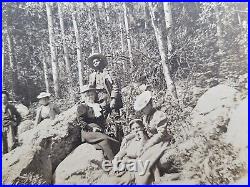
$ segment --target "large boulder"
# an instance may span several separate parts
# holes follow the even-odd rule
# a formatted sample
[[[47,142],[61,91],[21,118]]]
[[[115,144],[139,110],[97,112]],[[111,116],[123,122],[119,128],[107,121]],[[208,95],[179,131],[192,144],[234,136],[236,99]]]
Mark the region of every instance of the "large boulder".
[[[197,127],[198,125],[204,134],[213,132],[215,130],[223,129],[224,131],[229,119],[230,115],[230,111],[236,107],[238,105],[240,93],[235,89],[225,85],[219,85],[212,88],[211,88],[207,91],[201,96],[191,114],[192,125]],[[215,128],[219,127],[219,129]]]
[[[95,182],[103,173],[104,172],[100,169],[100,165],[104,159],[104,158],[103,154],[101,150],[96,150],[94,146],[90,145],[91,144],[84,143],[76,148],[76,149],[61,162],[56,169],[54,175],[54,183],[57,184],[88,184],[95,183]]]
[[[18,127],[18,135],[19,135],[27,131],[32,129],[33,127],[34,129],[34,122],[31,120],[24,120],[26,121],[22,121]]]
[[[25,118],[29,113],[29,109],[24,105],[20,103],[20,104],[15,105],[15,106],[17,110],[20,114],[22,118]]]
[[[62,160],[70,153],[81,143],[80,132],[80,128],[77,124],[76,120],[77,114],[76,105],[70,109],[64,112],[59,115],[53,120],[48,119],[44,120],[37,126],[30,130],[24,132],[19,135],[19,140],[20,146],[4,156],[3,163],[3,181],[6,183],[11,184],[15,182],[14,178],[8,177],[12,172],[16,172],[20,171],[23,175],[23,169],[28,173],[33,173],[34,176],[38,176],[48,183],[47,177],[42,178],[44,177],[38,173],[43,168],[43,164],[36,164],[37,161],[44,163],[51,163],[51,167],[47,167],[46,173],[52,173]],[[44,161],[38,160],[41,156],[41,150],[47,149],[48,146],[49,150],[47,156],[43,156]],[[22,160],[27,157],[27,161],[24,160],[25,164],[18,164],[21,162],[12,162],[10,163],[6,160]],[[26,170],[29,160],[32,164],[32,167],[28,167]]]
[[[234,147],[240,151],[240,158],[247,163],[248,153],[248,98],[244,99],[234,111],[232,111],[232,115],[230,116],[230,120],[228,126],[227,131],[225,135],[225,140],[227,143],[231,143]]]
[[[54,120],[46,119],[44,120],[34,128],[23,133],[19,137],[19,142],[23,145],[31,145],[36,144],[44,140],[51,140],[51,155],[52,165],[53,171],[59,163],[75,148],[81,143],[80,130],[79,126],[76,124],[77,112],[77,107],[75,106],[70,109],[64,112],[57,116]]]
[[[3,166],[2,170],[3,174],[3,184],[50,184],[52,177],[52,168],[51,161],[49,155],[50,151],[50,147],[48,141],[43,141],[45,142],[40,142],[40,145],[31,145],[33,146],[27,145],[18,147],[10,152],[2,156],[2,160]]]

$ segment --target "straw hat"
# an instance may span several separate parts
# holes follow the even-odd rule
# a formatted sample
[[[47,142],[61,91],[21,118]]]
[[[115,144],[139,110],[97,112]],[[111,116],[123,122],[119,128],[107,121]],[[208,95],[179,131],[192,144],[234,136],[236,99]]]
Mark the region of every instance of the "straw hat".
[[[39,99],[49,97],[51,96],[51,94],[46,92],[42,92],[36,97]]]
[[[81,89],[81,93],[84,93],[88,91],[96,91],[96,88],[93,87],[89,85],[83,85]]]
[[[136,111],[140,111],[149,103],[152,98],[152,93],[149,91],[144,91],[144,92],[137,96],[136,99],[135,103],[134,104],[134,108]]]
[[[93,68],[94,69],[104,69],[108,64],[106,56],[102,55],[104,54],[96,53],[94,53],[90,55],[87,60],[88,62],[89,67]],[[100,59],[100,63],[98,67],[94,67],[93,62],[94,59],[98,59],[96,58]]]

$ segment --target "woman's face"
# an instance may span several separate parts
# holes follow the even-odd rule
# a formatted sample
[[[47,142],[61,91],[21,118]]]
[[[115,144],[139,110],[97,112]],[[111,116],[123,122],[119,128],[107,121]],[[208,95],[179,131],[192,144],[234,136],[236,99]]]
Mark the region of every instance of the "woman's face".
[[[134,123],[131,127],[131,132],[133,135],[134,133],[137,139],[142,139],[143,137],[143,127],[137,123]]]
[[[47,97],[39,99],[39,103],[42,105],[46,106],[49,102],[49,97]]]
[[[5,106],[8,102],[8,98],[6,94],[2,94],[2,102]]]
[[[93,65],[94,67],[98,67],[100,65],[101,61],[99,58],[97,58],[93,60]]]
[[[94,103],[95,101],[96,96],[96,92],[94,91],[88,91],[84,93],[83,96],[85,102],[87,102]]]

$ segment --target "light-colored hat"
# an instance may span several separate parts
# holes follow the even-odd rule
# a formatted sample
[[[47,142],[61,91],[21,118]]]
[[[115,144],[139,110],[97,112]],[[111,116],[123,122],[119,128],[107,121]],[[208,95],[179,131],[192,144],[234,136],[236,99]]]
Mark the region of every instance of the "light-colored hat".
[[[129,124],[130,129],[132,125],[136,123],[140,125],[140,126],[144,128],[143,121],[140,119],[133,119],[135,120],[131,120]]]
[[[108,64],[106,56],[102,55],[104,54],[96,53],[94,53],[90,55],[87,60],[88,62],[89,67],[93,68],[94,69],[104,69]],[[93,60],[97,58],[100,59],[100,63],[98,67],[94,67],[93,64]]]
[[[137,96],[136,99],[135,103],[134,104],[134,108],[136,111],[140,111],[149,103],[152,98],[152,93],[149,91],[144,91],[144,92]]]
[[[93,87],[89,85],[83,85],[81,88],[81,93],[84,93],[88,91],[96,91],[96,88]]]
[[[50,97],[51,95],[51,94],[46,92],[42,92],[36,97],[39,99],[47,97]]]

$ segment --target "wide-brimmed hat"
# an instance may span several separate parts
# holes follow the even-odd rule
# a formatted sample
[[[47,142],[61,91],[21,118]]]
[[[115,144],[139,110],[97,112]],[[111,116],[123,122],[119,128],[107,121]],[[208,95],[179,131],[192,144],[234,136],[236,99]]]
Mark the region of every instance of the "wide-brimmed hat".
[[[83,85],[81,89],[81,92],[79,93],[84,93],[90,91],[96,91],[96,88],[92,87],[94,86],[88,85]]]
[[[149,103],[152,98],[152,93],[149,91],[144,91],[144,92],[137,96],[136,99],[135,103],[134,104],[134,108],[136,111],[140,111]]]
[[[140,125],[140,126],[144,128],[143,121],[140,119],[133,119],[135,120],[131,120],[129,124],[130,130],[132,126],[132,125],[136,123]]]
[[[47,92],[42,92],[36,97],[39,99],[49,97],[51,96],[51,94]]]
[[[89,67],[93,68],[94,69],[104,69],[108,64],[106,56],[102,54],[98,53],[94,53],[90,55],[87,60],[88,62]],[[96,58],[100,59],[100,63],[98,67],[94,67],[93,64],[93,60],[96,59],[98,59]]]

